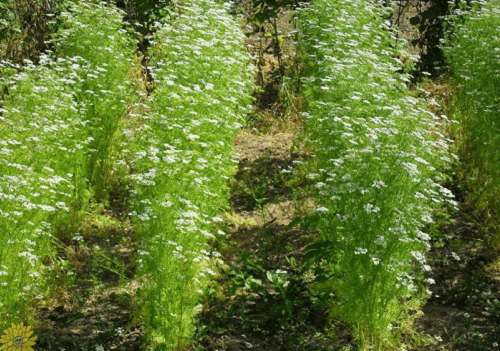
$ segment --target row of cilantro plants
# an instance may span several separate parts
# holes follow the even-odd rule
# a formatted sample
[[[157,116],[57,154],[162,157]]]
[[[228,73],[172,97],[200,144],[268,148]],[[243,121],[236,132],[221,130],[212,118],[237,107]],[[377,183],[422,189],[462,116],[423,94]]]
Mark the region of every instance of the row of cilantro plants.
[[[56,256],[55,247],[62,236],[73,236],[72,232],[57,233],[58,228],[77,219],[97,191],[102,190],[117,152],[113,142],[134,95],[129,72],[133,64],[134,43],[123,28],[122,14],[112,7],[84,2],[72,6],[57,19],[61,27],[52,40],[54,50],[41,55],[37,66],[26,59],[23,68],[3,61],[1,65],[3,97],[0,121],[0,216],[1,220],[0,249],[0,329],[14,322],[31,321],[33,312],[30,306],[32,299],[42,299],[50,288],[44,284],[51,268],[50,259]]]
[[[228,12],[229,3],[222,4],[212,0],[186,0],[175,20],[158,25],[150,49],[150,71],[155,82],[154,91],[148,100],[149,112],[142,117],[141,132],[135,142],[141,149],[133,157],[134,171],[133,177],[137,184],[136,202],[137,230],[144,244],[141,251],[147,282],[143,292],[143,315],[150,332],[149,337],[156,349],[176,349],[189,344],[194,333],[192,319],[207,282],[215,273],[219,259],[208,244],[225,233],[217,228],[222,220],[218,215],[228,204],[229,196],[228,179],[234,172],[238,161],[234,159],[232,141],[251,109],[252,73],[249,57],[243,44],[245,37],[234,18]]]
[[[394,349],[405,332],[411,330],[411,310],[416,310],[428,293],[425,286],[433,281],[428,274],[430,267],[426,262],[425,253],[430,247],[431,236],[425,232],[430,226],[434,209],[447,203],[454,207],[453,195],[441,185],[445,177],[442,172],[453,159],[448,150],[449,141],[439,132],[447,122],[447,116],[437,116],[427,111],[422,101],[411,94],[408,88],[409,76],[401,73],[401,63],[397,58],[404,43],[396,41],[396,30],[389,25],[391,7],[384,1],[362,0],[314,0],[300,12],[300,28],[299,53],[304,64],[303,82],[306,105],[304,114],[305,128],[304,140],[313,152],[309,177],[313,179],[318,207],[315,218],[321,241],[310,246],[306,257],[317,276],[313,289],[330,292],[331,316],[348,322],[363,348],[378,349]]]
[[[53,21],[59,28],[52,38],[52,50],[42,55],[37,66],[27,60],[22,68],[2,60],[0,67],[2,88],[6,91],[0,104],[0,215],[2,226],[0,237],[0,330],[13,323],[33,321],[33,300],[44,298],[51,289],[46,283],[59,240],[70,238],[92,203],[106,201],[113,186],[132,182],[130,194],[133,210],[131,214],[141,246],[138,256],[142,286],[139,292],[138,318],[144,322],[148,343],[152,349],[176,349],[188,344],[193,331],[192,318],[206,281],[214,272],[218,260],[217,253],[211,253],[208,243],[224,233],[216,228],[221,220],[217,215],[227,204],[229,194],[226,182],[234,169],[232,140],[249,108],[251,101],[251,66],[243,45],[244,37],[237,22],[229,15],[226,6],[212,0],[186,1],[164,11],[164,19],[155,23],[155,34],[150,38],[149,71],[153,81],[150,95],[145,99],[137,83],[136,46],[131,30],[123,21],[124,14],[113,5],[86,0],[74,4]]]
[[[448,17],[449,25],[444,50],[450,68],[451,84],[455,90],[454,98],[450,107],[450,112],[460,123],[453,131],[459,141],[457,149],[461,159],[460,178],[467,202],[471,204],[475,215],[482,220],[491,235],[486,236],[487,245],[500,246],[500,232],[497,228],[500,217],[500,131],[498,116],[500,111],[500,1],[487,2],[481,1],[464,2],[460,0],[455,11]]]

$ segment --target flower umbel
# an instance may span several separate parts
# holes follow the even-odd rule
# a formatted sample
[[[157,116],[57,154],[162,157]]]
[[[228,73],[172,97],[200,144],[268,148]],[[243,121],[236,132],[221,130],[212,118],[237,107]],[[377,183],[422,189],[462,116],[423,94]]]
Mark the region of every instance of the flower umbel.
[[[30,327],[24,325],[21,323],[17,325],[13,325],[11,328],[4,330],[2,337],[0,339],[0,343],[3,344],[0,348],[0,350],[11,351],[21,350],[24,351],[35,351],[31,346],[35,345],[36,336],[32,336],[33,332]]]

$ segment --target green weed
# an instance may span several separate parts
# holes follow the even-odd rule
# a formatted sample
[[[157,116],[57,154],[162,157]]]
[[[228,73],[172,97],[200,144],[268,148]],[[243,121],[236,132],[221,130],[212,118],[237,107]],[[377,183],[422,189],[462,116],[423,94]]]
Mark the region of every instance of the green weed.
[[[218,285],[212,285],[205,292],[205,304],[210,303],[213,307],[202,312],[196,337],[204,344],[204,338],[208,338],[215,333],[222,333],[247,330],[254,335],[271,336],[281,340],[282,349],[295,350],[308,347],[308,343],[314,338],[316,345],[328,345],[335,337],[333,330],[329,332],[324,329],[327,316],[325,306],[321,304],[320,292],[309,288],[310,272],[301,272],[294,259],[288,259],[286,269],[270,270],[266,269],[266,261],[256,258],[255,251],[238,252],[240,256],[235,266],[227,267],[218,279]],[[319,331],[313,336],[308,333],[312,325]],[[220,289],[224,289],[223,295]]]

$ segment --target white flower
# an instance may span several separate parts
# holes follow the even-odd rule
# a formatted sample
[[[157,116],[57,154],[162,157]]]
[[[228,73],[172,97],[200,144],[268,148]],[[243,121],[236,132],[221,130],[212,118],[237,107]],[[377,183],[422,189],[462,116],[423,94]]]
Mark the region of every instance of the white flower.
[[[363,206],[366,212],[369,213],[375,213],[380,211],[380,208],[371,204],[367,204]]]
[[[197,218],[199,217],[198,213],[197,213],[193,211],[186,211],[188,212],[181,213],[181,216],[188,218]]]
[[[362,254],[366,254],[368,250],[363,248],[356,248],[355,252],[354,253],[355,255]]]
[[[428,234],[421,231],[417,231],[417,237],[421,239],[422,240],[423,240],[427,241],[431,239],[431,238]]]
[[[428,164],[430,163],[425,160],[419,157],[415,157],[417,158],[414,158],[414,160],[423,164],[429,165]]]
[[[375,180],[372,185],[373,187],[378,188],[387,187],[387,185],[382,181]],[[371,152],[371,150],[368,151]]]
[[[426,259],[423,253],[419,251],[411,251],[412,256],[418,261],[422,264],[426,262]]]
[[[142,221],[146,221],[150,219],[150,217],[146,214],[145,213],[143,214],[138,215],[138,218],[142,220]]]
[[[422,215],[424,216],[421,216],[422,221],[428,224],[433,223],[433,219],[430,216],[426,215]]]

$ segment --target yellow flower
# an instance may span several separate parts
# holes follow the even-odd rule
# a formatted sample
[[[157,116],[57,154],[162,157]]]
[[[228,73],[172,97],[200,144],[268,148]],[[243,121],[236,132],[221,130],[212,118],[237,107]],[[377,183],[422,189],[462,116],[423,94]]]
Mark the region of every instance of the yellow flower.
[[[23,322],[18,325],[14,325],[9,329],[4,330],[4,334],[0,339],[0,343],[3,344],[0,348],[0,350],[9,351],[35,351],[31,346],[35,345],[36,336],[32,336],[33,332],[30,327],[23,325]]]

